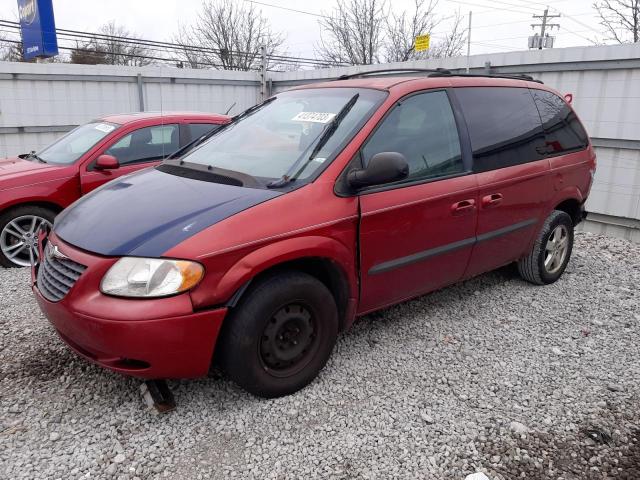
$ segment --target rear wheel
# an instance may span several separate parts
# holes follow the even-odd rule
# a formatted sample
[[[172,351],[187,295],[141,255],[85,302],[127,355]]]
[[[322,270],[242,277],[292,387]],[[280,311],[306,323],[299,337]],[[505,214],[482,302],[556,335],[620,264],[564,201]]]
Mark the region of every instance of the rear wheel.
[[[270,398],[290,394],[304,387],[314,379],[324,366],[330,355],[336,340],[338,329],[338,316],[335,301],[327,287],[314,277],[300,272],[285,272],[262,279],[248,292],[226,321],[223,332],[218,342],[220,366],[234,382],[251,393],[263,397]]]
[[[9,210],[0,216],[0,265],[7,267],[23,267],[28,266],[38,258],[38,244],[37,237],[39,229],[44,226],[51,227],[55,217],[55,212],[46,208],[35,206],[23,206]]]
[[[529,254],[518,262],[518,270],[523,279],[535,284],[540,285],[553,283],[562,275],[569,261],[573,247],[574,235],[574,226],[571,217],[565,212],[556,210],[549,215],[537,237],[532,250]]]

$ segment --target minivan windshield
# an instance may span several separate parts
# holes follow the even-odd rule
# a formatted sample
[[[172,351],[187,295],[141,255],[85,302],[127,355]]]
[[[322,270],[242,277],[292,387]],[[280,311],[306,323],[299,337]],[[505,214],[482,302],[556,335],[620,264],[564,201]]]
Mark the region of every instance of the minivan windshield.
[[[68,165],[76,161],[101,140],[116,129],[120,125],[107,122],[93,122],[78,127],[37,153],[36,157],[44,162],[53,164]]]
[[[331,161],[346,143],[362,126],[386,97],[386,92],[369,89],[343,88],[328,88],[305,89],[280,93],[274,98],[225,127],[208,141],[182,158],[183,165],[196,164],[252,177],[263,186],[281,186],[288,181],[308,179],[326,163]]]

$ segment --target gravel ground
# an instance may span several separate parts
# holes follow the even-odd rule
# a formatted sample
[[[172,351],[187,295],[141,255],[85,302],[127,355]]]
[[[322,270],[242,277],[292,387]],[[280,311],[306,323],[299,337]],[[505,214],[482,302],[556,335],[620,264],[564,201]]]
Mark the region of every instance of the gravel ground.
[[[360,319],[352,330],[342,335],[327,368],[311,386],[287,398],[268,400],[255,399],[223,379],[171,382],[179,409],[161,416],[146,409],[139,398],[139,383],[85,363],[65,348],[39,312],[27,286],[29,274],[23,270],[0,270],[0,479],[147,478],[379,478],[462,479],[473,472],[483,472],[491,479],[640,479],[640,362],[638,345],[640,340],[640,245],[589,234],[578,234],[573,258],[563,279],[549,287],[534,287],[518,279],[510,267]]]

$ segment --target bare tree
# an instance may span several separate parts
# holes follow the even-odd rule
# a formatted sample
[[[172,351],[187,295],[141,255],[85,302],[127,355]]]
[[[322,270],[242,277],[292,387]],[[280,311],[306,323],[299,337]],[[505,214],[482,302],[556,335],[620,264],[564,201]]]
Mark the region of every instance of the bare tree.
[[[355,65],[379,63],[382,56],[386,62],[399,62],[420,59],[461,55],[467,33],[463,26],[462,17],[458,11],[451,19],[451,24],[445,37],[439,41],[432,41],[429,51],[415,52],[415,36],[430,33],[438,26],[450,20],[437,15],[438,0],[414,0],[414,8],[410,11],[395,12],[384,0],[339,0],[332,14],[319,22],[329,37],[320,43],[317,53],[327,63],[348,63]]]
[[[415,40],[416,36],[429,33],[440,23],[440,19],[436,16],[435,12],[437,5],[437,0],[429,0],[428,4],[425,0],[414,0],[414,11],[410,15],[406,10],[399,14],[391,11],[387,17],[385,51],[385,58],[387,62],[399,62],[429,57],[429,51],[421,52],[415,52]]]
[[[267,56],[273,55],[283,44],[283,36],[272,31],[268,21],[252,3],[235,2],[231,0],[205,0],[194,25],[181,28],[174,41],[182,46],[181,59],[191,68],[214,67],[231,70],[249,70],[258,68],[261,61],[261,48],[264,44]],[[275,67],[274,62],[270,62],[269,68]]]
[[[429,52],[429,57],[434,58],[441,58],[458,56],[462,54],[465,45],[467,41],[468,30],[464,25],[464,17],[458,9],[451,20],[451,23],[444,38],[434,43]]]
[[[23,48],[21,40],[17,39],[9,38],[3,34],[0,34],[0,61],[19,62],[24,61],[23,54]]]
[[[600,18],[600,23],[604,28],[609,40],[615,41],[619,43],[636,43],[640,41],[640,0],[602,0],[594,3],[593,6],[597,11]]]
[[[387,11],[386,0],[338,0],[336,9],[319,22],[329,38],[322,39],[316,50],[321,59],[329,63],[348,63],[354,65],[364,65],[379,63],[381,51],[383,46],[385,20]]]
[[[150,54],[149,49],[143,45],[136,43],[137,36],[123,27],[118,25],[113,20],[99,27],[100,36],[94,41],[94,50],[104,53],[105,63],[113,65],[134,66],[143,66],[151,64],[152,60],[147,58]],[[135,40],[129,40],[123,39],[123,37]]]
[[[82,45],[76,42],[76,47],[72,50],[69,58],[69,62],[75,64],[82,64],[89,65],[104,64],[108,63],[105,52],[93,41]]]
[[[111,21],[101,26],[95,37],[81,44],[76,41],[76,46],[69,58],[70,63],[87,64],[104,64],[128,66],[144,66],[153,63],[152,59],[147,58],[150,54],[149,49],[143,45],[137,42],[137,37],[122,26],[118,26],[115,22]]]

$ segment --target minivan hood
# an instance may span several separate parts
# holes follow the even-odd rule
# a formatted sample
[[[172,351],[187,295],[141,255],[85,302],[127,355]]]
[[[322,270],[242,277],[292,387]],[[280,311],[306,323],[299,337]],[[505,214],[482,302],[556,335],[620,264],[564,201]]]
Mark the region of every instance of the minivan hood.
[[[113,181],[83,197],[59,215],[55,222],[54,231],[63,241],[82,249],[105,256],[133,256],[158,257],[184,240],[212,225],[241,211],[280,195],[281,192],[234,186],[181,177],[151,168]]]

